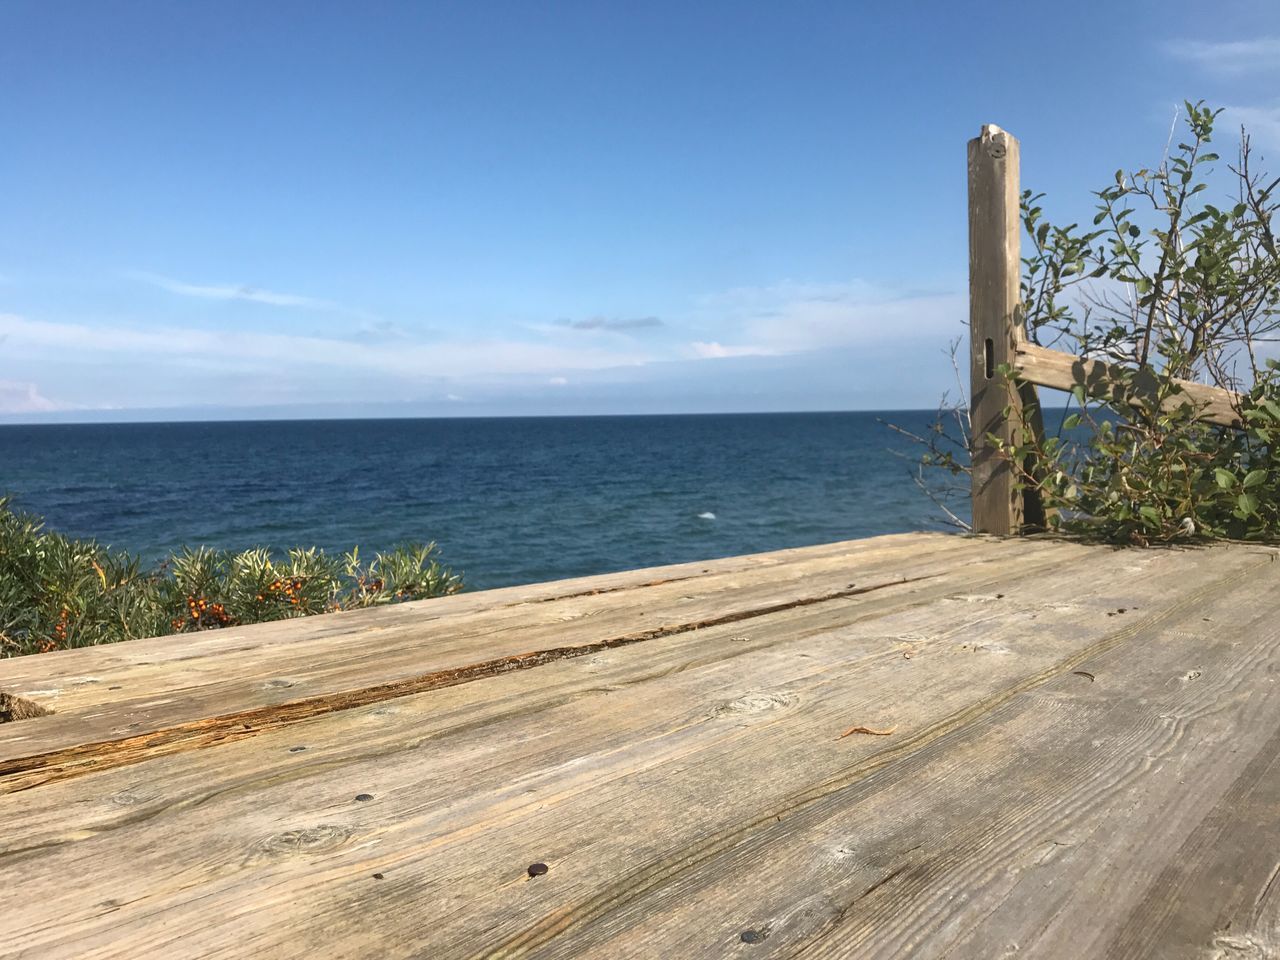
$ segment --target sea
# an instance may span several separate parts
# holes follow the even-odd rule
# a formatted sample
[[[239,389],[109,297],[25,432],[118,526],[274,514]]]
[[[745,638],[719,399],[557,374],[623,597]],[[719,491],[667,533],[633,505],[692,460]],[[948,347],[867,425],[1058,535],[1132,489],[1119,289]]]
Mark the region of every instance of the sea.
[[[933,411],[772,414],[23,425],[0,426],[0,494],[11,494],[16,509],[43,517],[49,528],[158,560],[185,545],[230,549],[316,545],[335,552],[359,546],[363,557],[403,542],[436,541],[443,561],[461,574],[471,590],[742,554],[897,532],[947,528],[943,514],[912,481],[918,449],[885,423],[921,432],[935,419]]]

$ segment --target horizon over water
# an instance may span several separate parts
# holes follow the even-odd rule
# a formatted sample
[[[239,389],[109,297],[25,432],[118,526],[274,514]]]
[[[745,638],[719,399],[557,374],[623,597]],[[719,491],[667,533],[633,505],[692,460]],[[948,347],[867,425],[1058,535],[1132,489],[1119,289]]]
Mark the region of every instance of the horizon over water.
[[[911,530],[946,528],[939,511],[911,482],[912,444],[878,421],[882,418],[918,432],[932,421],[935,411],[845,412],[166,422],[0,425],[0,494],[13,494],[16,509],[44,517],[50,529],[136,552],[151,561],[183,545],[230,549],[316,545],[335,552],[359,546],[363,555],[407,541],[437,541],[442,559],[476,589],[757,552]]]

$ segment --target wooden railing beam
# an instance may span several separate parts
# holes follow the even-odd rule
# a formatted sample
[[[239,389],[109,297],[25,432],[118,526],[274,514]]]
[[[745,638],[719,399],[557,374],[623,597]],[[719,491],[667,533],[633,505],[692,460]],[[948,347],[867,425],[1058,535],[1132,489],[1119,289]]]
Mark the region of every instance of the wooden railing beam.
[[[1043,436],[1036,385],[1071,392],[1080,386],[1089,398],[1150,408],[1160,393],[1159,375],[1152,369],[1138,370],[1102,360],[1088,359],[1032,344],[1027,338],[1020,300],[1021,265],[1020,155],[1018,139],[995,125],[987,125],[968,145],[970,273],[970,383],[972,522],[974,532],[1011,535],[1046,525],[1046,515],[1035,489],[1039,466],[1031,460],[1015,466],[1001,448],[1023,447],[1027,431]],[[1230,390],[1178,379],[1179,391],[1160,399],[1161,406],[1172,413],[1189,405],[1200,422],[1241,428],[1242,397]],[[1005,369],[1013,372],[1012,381],[1004,375]]]
[[[1013,365],[1019,379],[1025,382],[1068,392],[1080,385],[1091,398],[1127,403],[1136,407],[1151,405],[1156,395],[1158,379],[1154,371],[1147,370],[1133,374],[1132,370],[1119,364],[1090,359],[1020,341],[1016,347]],[[1241,397],[1231,391],[1191,381],[1176,380],[1182,391],[1163,400],[1164,409],[1172,411],[1188,403],[1196,410],[1196,418],[1204,422],[1231,427],[1240,427]]]

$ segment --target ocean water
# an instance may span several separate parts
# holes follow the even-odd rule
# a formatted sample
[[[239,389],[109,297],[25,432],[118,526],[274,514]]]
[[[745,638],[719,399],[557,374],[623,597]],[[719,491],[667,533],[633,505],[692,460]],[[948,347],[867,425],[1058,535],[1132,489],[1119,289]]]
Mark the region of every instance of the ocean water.
[[[425,419],[0,426],[0,492],[14,495],[18,508],[43,516],[51,528],[156,558],[182,545],[230,548],[313,545],[339,551],[360,544],[362,554],[410,540],[438,542],[445,562],[463,573],[469,588],[493,587],[944,526],[938,511],[911,482],[910,444],[878,421],[919,429],[931,422],[932,413],[913,412],[466,419]]]

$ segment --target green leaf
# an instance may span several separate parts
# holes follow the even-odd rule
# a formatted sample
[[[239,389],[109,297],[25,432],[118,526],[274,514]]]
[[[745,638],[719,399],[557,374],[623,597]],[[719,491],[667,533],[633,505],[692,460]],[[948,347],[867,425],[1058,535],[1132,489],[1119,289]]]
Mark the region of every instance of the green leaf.
[[[1218,486],[1222,489],[1227,490],[1232,489],[1236,483],[1236,476],[1228,470],[1221,468],[1215,468],[1215,475]]]
[[[1248,490],[1265,482],[1267,475],[1266,469],[1255,469],[1246,475],[1242,483],[1242,488]]]
[[[1242,517],[1248,517],[1256,513],[1259,501],[1256,496],[1250,493],[1241,493],[1237,498],[1236,502],[1237,506],[1237,514]]]

